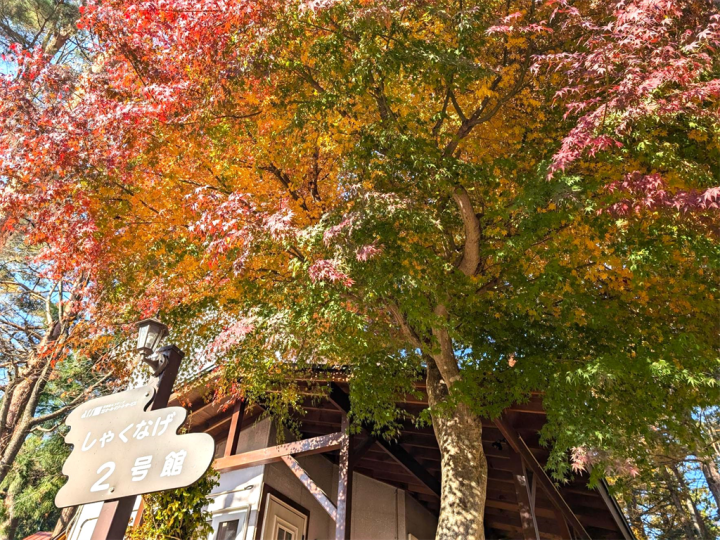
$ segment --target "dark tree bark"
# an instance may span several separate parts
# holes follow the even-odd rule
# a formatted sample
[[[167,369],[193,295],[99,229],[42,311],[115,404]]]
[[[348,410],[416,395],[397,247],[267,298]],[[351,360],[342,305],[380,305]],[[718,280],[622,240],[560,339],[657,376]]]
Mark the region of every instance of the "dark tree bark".
[[[16,535],[19,524],[19,520],[14,514],[14,494],[10,491],[3,502],[4,506],[5,505],[7,517],[3,527],[4,531],[3,540],[14,540]]]
[[[628,517],[632,526],[639,538],[639,540],[644,540],[648,537],[645,529],[645,525],[642,519],[642,511],[637,500],[636,490],[632,488],[631,494],[631,498],[628,505]]]
[[[77,510],[77,507],[68,507],[63,509],[59,518],[52,532],[52,536],[54,537],[58,535],[62,532],[66,530],[74,516]]]

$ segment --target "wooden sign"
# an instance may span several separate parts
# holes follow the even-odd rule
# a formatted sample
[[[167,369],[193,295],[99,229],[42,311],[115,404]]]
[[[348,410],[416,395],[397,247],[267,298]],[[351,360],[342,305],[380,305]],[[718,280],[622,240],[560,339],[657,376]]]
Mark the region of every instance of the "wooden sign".
[[[172,407],[146,411],[154,396],[154,387],[146,386],[89,401],[75,409],[65,422],[71,428],[64,440],[74,447],[61,472],[70,478],[55,497],[56,506],[61,508],[184,487],[196,481],[207,471],[214,457],[214,440],[209,434],[176,434],[188,414],[183,407]]]

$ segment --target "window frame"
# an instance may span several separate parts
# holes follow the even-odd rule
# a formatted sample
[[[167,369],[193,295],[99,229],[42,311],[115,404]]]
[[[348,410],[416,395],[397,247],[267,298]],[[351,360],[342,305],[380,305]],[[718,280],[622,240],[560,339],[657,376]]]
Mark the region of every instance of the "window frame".
[[[216,518],[222,518],[224,515],[238,512],[245,511],[245,519],[242,528],[236,536],[236,540],[246,540],[252,508],[250,504],[244,503],[245,504],[222,509],[212,513],[210,524],[212,525]],[[217,535],[218,531],[213,528],[212,540],[217,540]],[[218,525],[224,521],[231,521],[231,519],[218,521]]]

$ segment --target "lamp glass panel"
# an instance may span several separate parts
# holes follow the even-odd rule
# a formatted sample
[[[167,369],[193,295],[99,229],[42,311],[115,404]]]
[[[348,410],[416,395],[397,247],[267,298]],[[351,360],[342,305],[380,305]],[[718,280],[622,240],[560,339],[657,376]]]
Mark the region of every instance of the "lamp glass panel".
[[[149,328],[149,324],[144,324],[139,326],[138,332],[137,350],[142,350],[147,347]]]
[[[146,346],[151,349],[154,350],[160,339],[160,335],[161,331],[160,327],[156,324],[151,323],[148,327],[148,332]]]

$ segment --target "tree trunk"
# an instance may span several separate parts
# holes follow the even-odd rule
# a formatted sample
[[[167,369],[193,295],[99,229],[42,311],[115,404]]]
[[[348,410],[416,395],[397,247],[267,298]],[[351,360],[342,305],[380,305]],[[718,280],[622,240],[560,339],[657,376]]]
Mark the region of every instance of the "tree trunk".
[[[0,441],[0,484],[10,471],[13,463],[30,431],[40,397],[48,381],[49,373],[52,367],[52,357],[48,356],[41,359],[34,358],[27,371],[21,375],[25,378],[10,391],[3,396],[2,409],[7,412],[1,423],[3,431]]]
[[[7,493],[6,499],[3,502],[6,508],[6,513],[7,517],[5,522],[3,525],[3,540],[14,540],[19,523],[18,519],[14,514],[14,495],[11,491]]]
[[[436,540],[484,540],[484,512],[487,488],[487,463],[482,444],[482,426],[480,418],[472,414],[466,404],[459,404],[452,413],[443,414],[443,412],[432,414],[433,426],[441,453],[442,488],[440,513],[436,535]],[[433,407],[445,400],[448,394],[447,387],[434,363],[428,360],[427,381],[429,404]]]
[[[688,509],[688,513],[692,520],[693,528],[696,532],[698,536],[704,540],[710,538],[710,535],[703,518],[691,496],[690,490],[683,475],[679,470],[676,465],[671,465],[670,468],[678,482],[682,496],[685,500]]]
[[[687,514],[687,510],[683,504],[677,487],[674,480],[671,477],[666,467],[661,466],[660,469],[665,480],[666,486],[674,506],[676,515],[678,519],[681,523],[687,538],[694,538],[697,536],[693,528],[688,515]]]
[[[76,513],[77,507],[65,507],[62,511],[60,516],[52,532],[52,536],[54,537],[58,535],[66,529]]]
[[[707,484],[716,504],[717,515],[720,520],[720,474],[716,463],[712,457],[710,457],[701,462],[702,471],[706,480]]]
[[[647,539],[647,535],[642,517],[642,514],[637,498],[636,490],[631,488],[631,499],[628,504],[628,518],[639,539],[643,540]]]
[[[15,540],[15,538],[19,522],[18,518],[12,517],[8,522],[5,533],[5,540]]]

